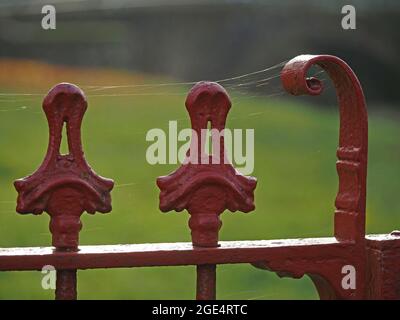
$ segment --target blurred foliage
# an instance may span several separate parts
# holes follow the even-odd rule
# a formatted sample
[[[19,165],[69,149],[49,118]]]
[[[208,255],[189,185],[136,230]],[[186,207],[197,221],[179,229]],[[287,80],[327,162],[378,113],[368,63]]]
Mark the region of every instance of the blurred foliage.
[[[234,74],[241,74],[275,64],[299,54],[330,54],[339,56],[352,66],[368,93],[368,100],[396,109],[399,104],[397,83],[400,73],[398,58],[400,51],[399,33],[400,29],[400,2],[396,0],[375,1],[357,0],[237,0],[233,1],[219,0],[148,0],[144,1],[115,0],[111,1],[83,0],[77,1],[57,0],[55,4],[57,15],[57,30],[43,30],[41,26],[42,15],[41,8],[48,0],[1,0],[0,5],[0,57],[29,58],[58,64],[118,68],[149,73],[156,73],[183,80],[224,78]],[[355,5],[357,21],[355,30],[343,30],[341,23],[343,16],[341,12],[344,5]],[[320,99],[321,107],[328,101]]]
[[[44,93],[58,81],[70,81],[85,85],[89,107],[84,119],[82,133],[86,158],[97,173],[115,180],[116,186],[112,193],[114,210],[109,214],[83,215],[82,245],[190,241],[190,232],[187,225],[188,215],[184,213],[161,214],[158,208],[158,190],[154,182],[158,176],[169,174],[177,165],[150,165],[146,162],[145,153],[149,143],[145,141],[146,132],[153,128],[168,129],[168,120],[177,120],[180,128],[187,128],[190,124],[183,104],[188,87],[148,89],[146,94],[135,94],[132,89],[125,89],[112,96],[100,95],[116,91],[95,89],[86,85],[136,83],[146,80],[140,76],[104,70],[63,69],[29,62],[29,73],[26,64],[8,61],[0,64],[4,68],[8,68],[8,77],[1,73],[0,93]],[[253,174],[259,179],[255,197],[256,210],[250,214],[226,213],[222,215],[223,225],[220,238],[224,240],[248,240],[332,236],[334,200],[337,189],[337,178],[335,166],[338,135],[338,112],[311,107],[304,102],[287,96],[283,99],[233,95],[233,106],[228,117],[228,128],[255,128],[255,170]],[[47,123],[40,106],[43,96],[2,95],[0,99],[0,247],[35,246],[48,246],[51,240],[48,228],[48,216],[19,215],[15,213],[16,193],[12,184],[15,179],[30,174],[42,162],[47,146]],[[400,188],[400,131],[397,118],[372,115],[370,119],[370,134],[367,229],[369,233],[387,233],[400,225],[400,204],[397,199]],[[85,299],[190,299],[194,297],[195,285],[195,267],[185,267],[96,270],[79,271],[78,285],[79,297]],[[316,299],[316,291],[308,278],[298,280],[280,279],[273,273],[256,269],[249,265],[220,265],[218,269],[218,299]],[[1,272],[0,298],[33,299],[51,299],[54,292],[41,289],[41,272]]]

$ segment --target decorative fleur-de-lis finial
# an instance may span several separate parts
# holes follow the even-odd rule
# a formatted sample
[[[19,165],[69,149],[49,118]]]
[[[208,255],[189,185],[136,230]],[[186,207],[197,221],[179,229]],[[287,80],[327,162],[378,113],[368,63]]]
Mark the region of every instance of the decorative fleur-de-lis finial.
[[[193,133],[191,144],[184,163],[179,169],[167,176],[157,178],[157,184],[161,191],[160,196],[160,209],[164,212],[173,210],[180,211],[187,209],[190,215],[189,226],[191,230],[193,246],[210,247],[218,246],[218,232],[222,225],[219,216],[224,210],[248,212],[254,210],[254,190],[256,186],[256,179],[252,177],[247,177],[240,174],[227,159],[224,143],[223,131],[225,127],[226,118],[231,105],[228,95],[224,88],[217,83],[207,82],[199,82],[190,90],[185,104],[190,116]],[[211,126],[212,155],[206,154],[204,137],[209,122]]]
[[[77,248],[79,240],[79,232],[82,228],[80,217],[84,211],[93,214],[97,211],[104,213],[111,212],[111,201],[110,192],[113,187],[113,181],[99,176],[90,168],[85,159],[82,149],[80,131],[82,119],[87,107],[87,103],[84,94],[77,86],[66,83],[61,83],[52,88],[43,101],[43,108],[47,117],[49,128],[49,143],[46,156],[40,167],[31,175],[15,181],[14,185],[18,193],[17,212],[23,214],[31,213],[40,214],[44,211],[50,215],[50,230],[52,234],[52,244],[58,249],[68,249],[73,250]],[[62,136],[62,131],[64,124],[66,125],[69,153],[65,155],[60,154],[60,147]]]

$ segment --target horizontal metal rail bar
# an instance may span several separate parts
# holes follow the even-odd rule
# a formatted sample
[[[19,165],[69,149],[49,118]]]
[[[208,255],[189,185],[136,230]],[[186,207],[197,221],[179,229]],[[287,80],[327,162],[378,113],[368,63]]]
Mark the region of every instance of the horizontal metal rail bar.
[[[321,238],[245,241],[221,241],[219,247],[209,248],[198,248],[189,243],[164,243],[86,246],[80,246],[78,252],[57,252],[51,247],[0,248],[0,271],[41,270],[44,265],[51,265],[60,270],[65,269],[83,269],[106,268],[163,266],[171,266],[209,264],[252,263],[271,261],[275,259],[293,258],[310,259],[333,259],[352,255],[353,242],[338,242],[335,238]]]

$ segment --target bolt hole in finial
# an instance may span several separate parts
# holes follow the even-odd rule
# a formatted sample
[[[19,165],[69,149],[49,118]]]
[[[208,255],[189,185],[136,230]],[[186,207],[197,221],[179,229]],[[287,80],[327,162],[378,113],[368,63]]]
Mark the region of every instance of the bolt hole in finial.
[[[212,125],[210,120],[207,121],[207,126],[205,132],[205,142],[204,151],[206,155],[212,156],[213,154],[213,150],[212,131]]]
[[[68,141],[67,134],[67,122],[65,121],[64,120],[61,135],[61,141],[59,150],[59,154],[62,156],[68,156],[70,153]]]

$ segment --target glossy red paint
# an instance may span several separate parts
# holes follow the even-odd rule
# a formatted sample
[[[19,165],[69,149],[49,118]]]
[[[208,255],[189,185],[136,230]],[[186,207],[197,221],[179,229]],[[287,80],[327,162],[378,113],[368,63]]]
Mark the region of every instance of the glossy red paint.
[[[307,72],[312,65],[318,65],[328,73],[336,88],[340,112],[340,130],[337,167],[339,179],[339,188],[335,203],[334,236],[329,238],[218,242],[218,233],[221,226],[220,215],[224,210],[249,212],[254,209],[255,178],[239,176],[230,163],[216,161],[224,158],[223,136],[213,135],[213,145],[222,145],[221,149],[210,156],[204,153],[204,145],[191,145],[187,160],[196,159],[200,165],[188,162],[170,175],[156,180],[160,190],[160,210],[166,211],[186,209],[190,215],[189,224],[192,234],[192,243],[141,244],[93,246],[78,246],[78,238],[81,227],[80,216],[83,212],[107,212],[111,210],[110,197],[113,182],[98,176],[90,169],[83,156],[80,138],[80,124],[87,105],[81,89],[69,84],[61,84],[52,89],[44,101],[43,107],[49,122],[50,136],[48,152],[43,163],[35,173],[14,183],[19,194],[17,209],[19,213],[49,213],[51,219],[50,226],[54,247],[42,248],[0,248],[0,271],[23,270],[39,270],[45,265],[53,265],[57,270],[57,282],[56,299],[76,299],[76,269],[197,265],[197,299],[216,299],[216,266],[220,264],[248,263],[258,268],[274,271],[280,276],[298,278],[307,275],[312,279],[322,299],[400,299],[400,234],[397,230],[388,235],[365,236],[367,152],[368,140],[367,111],[360,83],[348,65],[336,57],[325,55],[318,56],[302,55],[293,59],[286,64],[281,73],[282,84],[289,93],[296,95],[302,94],[317,95],[323,91],[322,82],[315,78],[307,78]],[[194,86],[185,102],[193,128],[199,135],[210,121],[213,128],[222,130],[231,104],[227,92],[218,84],[203,82]],[[355,266],[356,274],[356,288],[342,287],[343,269],[347,265]],[[61,129],[66,122],[70,154],[60,156]],[[204,159],[210,160],[204,165]]]
[[[51,265],[60,270],[75,268],[80,269],[141,267],[160,266],[204,265],[221,264],[252,263],[257,264],[262,262],[266,259],[283,261],[292,258],[299,260],[303,258],[316,259],[320,257],[321,259],[336,258],[349,259],[354,253],[354,247],[351,243],[339,242],[333,237],[330,238],[287,239],[246,241],[220,241],[218,247],[194,247],[191,242],[181,243],[163,243],[141,244],[80,246],[78,251],[65,252],[55,251],[53,247],[11,248],[0,249],[0,271],[22,270],[40,270],[43,265]],[[309,247],[306,256],[302,253]]]

